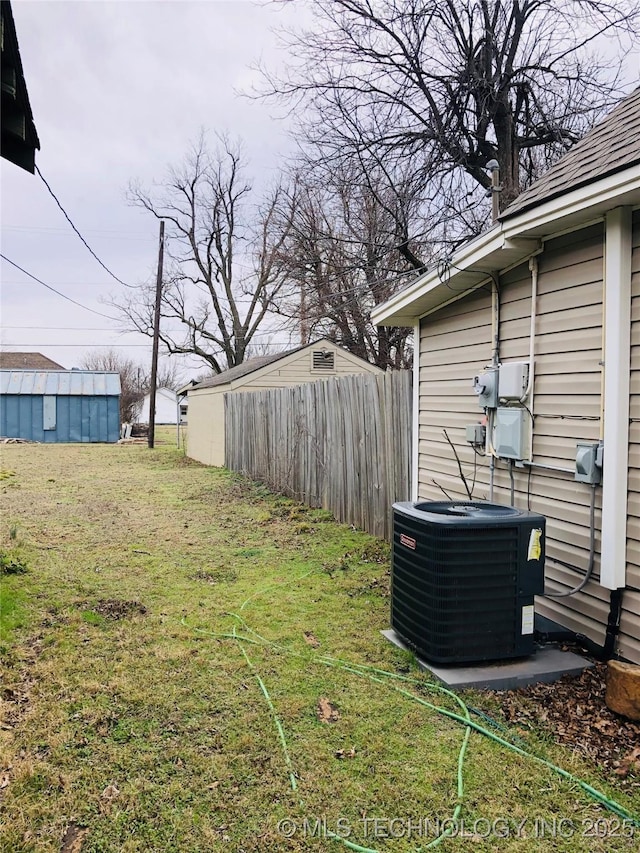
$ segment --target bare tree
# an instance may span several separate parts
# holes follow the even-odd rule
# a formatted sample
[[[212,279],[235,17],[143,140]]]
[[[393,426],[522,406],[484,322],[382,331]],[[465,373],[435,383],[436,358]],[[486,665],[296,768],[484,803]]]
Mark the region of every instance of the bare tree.
[[[118,372],[120,376],[121,389],[120,400],[120,418],[122,423],[132,423],[137,421],[145,391],[145,375],[143,369],[132,360],[121,355],[113,349],[106,349],[86,355],[82,362],[82,367],[89,370]]]
[[[177,334],[161,324],[160,338],[168,353],[185,353],[198,356],[216,373],[242,363],[253,338],[285,284],[285,279],[276,261],[287,232],[279,229],[274,243],[272,222],[283,190],[276,186],[261,208],[251,204],[251,185],[244,177],[243,157],[239,147],[222,136],[215,154],[210,154],[203,135],[179,168],[170,170],[165,182],[153,195],[136,185],[130,186],[129,201],[167,223],[167,245],[168,269],[161,298],[161,317],[175,327],[177,320],[180,330]],[[126,326],[151,336],[155,290],[148,284],[118,305],[126,319]]]
[[[387,299],[408,281],[408,274],[424,267],[430,250],[418,241],[408,239],[416,204],[410,179],[403,181],[397,173],[395,183],[372,168],[356,168],[342,168],[332,174],[307,171],[296,179],[282,217],[287,229],[280,262],[295,290],[289,290],[278,304],[280,313],[298,322],[302,344],[321,335],[329,337],[358,356],[382,367],[406,367],[411,361],[410,329],[376,328],[371,324],[370,311],[377,302]]]
[[[304,146],[315,146],[316,158],[334,165],[358,157],[372,157],[387,166],[410,163],[429,191],[432,207],[440,205],[440,216],[431,218],[433,239],[458,241],[477,231],[481,221],[470,211],[485,208],[491,179],[485,167],[492,158],[499,162],[503,207],[566,150],[620,96],[621,54],[638,27],[637,3],[628,0],[374,0],[310,0],[317,16],[313,28],[285,36],[296,60],[284,80],[265,74],[266,94],[295,102]],[[617,55],[607,60],[597,52],[604,38],[617,39]]]
[[[120,402],[120,415],[122,423],[136,423],[139,417],[144,397],[148,392],[151,386],[150,365],[145,367],[122,355],[112,348],[108,348],[86,355],[82,362],[82,367],[90,370],[119,372],[120,376],[121,389]],[[164,362],[160,364],[157,375],[157,386],[168,388],[175,391],[185,383],[177,365]]]
[[[177,363],[168,359],[161,361],[158,367],[156,377],[156,382],[157,388],[165,388],[176,391],[183,386],[185,381],[184,376]],[[150,390],[151,384],[151,371],[149,366],[149,371],[144,373],[143,388],[145,394]]]

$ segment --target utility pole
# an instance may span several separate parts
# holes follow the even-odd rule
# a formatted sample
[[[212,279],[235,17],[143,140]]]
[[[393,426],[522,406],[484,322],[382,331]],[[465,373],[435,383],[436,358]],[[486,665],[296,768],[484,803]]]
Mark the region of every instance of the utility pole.
[[[149,422],[148,447],[152,449],[154,445],[157,370],[159,341],[160,314],[162,287],[164,246],[164,220],[160,221],[158,264],[155,301],[152,358],[150,386]]]

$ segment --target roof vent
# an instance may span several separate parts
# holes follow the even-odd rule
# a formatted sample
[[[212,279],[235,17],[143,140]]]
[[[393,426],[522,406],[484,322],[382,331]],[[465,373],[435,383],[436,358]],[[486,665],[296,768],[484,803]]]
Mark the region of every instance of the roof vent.
[[[335,357],[335,353],[331,350],[323,349],[324,350],[313,351],[313,369],[316,370],[333,371],[335,367],[334,361]]]

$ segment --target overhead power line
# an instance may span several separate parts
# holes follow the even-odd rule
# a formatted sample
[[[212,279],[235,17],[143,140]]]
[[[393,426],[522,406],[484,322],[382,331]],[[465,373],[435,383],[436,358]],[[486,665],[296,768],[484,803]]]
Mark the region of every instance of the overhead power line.
[[[126,349],[135,348],[143,348],[148,349],[152,346],[151,342],[142,344],[138,343],[134,344],[105,342],[99,343],[95,342],[87,343],[53,343],[49,341],[36,342],[30,341],[21,343],[20,342],[4,343],[1,345],[3,350],[20,347],[75,348],[95,348],[99,349],[112,348],[122,348]],[[259,345],[260,349],[279,350],[285,350],[297,348],[298,345],[294,343],[273,343],[267,342]],[[195,353],[173,353],[173,355],[182,355],[197,358]]]
[[[41,285],[55,293],[66,300],[80,307],[97,315],[116,322],[119,322],[117,318],[105,314],[89,307],[77,301],[51,286],[35,276],[4,255],[0,253],[1,258]]]
[[[53,343],[48,341],[38,342],[31,341],[22,343],[11,343],[3,344],[3,349],[10,347],[39,347],[62,348],[78,347],[87,348],[110,348],[114,347],[123,348],[149,348],[152,344],[138,344],[116,343],[106,342],[98,343],[94,342],[88,343]]]
[[[3,231],[8,231],[22,233],[37,233],[50,237],[69,236],[68,228],[64,227],[50,226],[24,225],[10,225],[2,223]],[[127,230],[103,229],[85,229],[84,233],[100,237],[105,237],[113,240],[124,241],[152,242],[152,238],[145,236],[140,232],[134,233]]]
[[[93,257],[108,274],[121,285],[130,288],[135,289],[135,287],[123,281],[110,270],[92,249],[82,235],[64,208],[37,165],[36,164],[35,170],[59,208],[74,231]]]

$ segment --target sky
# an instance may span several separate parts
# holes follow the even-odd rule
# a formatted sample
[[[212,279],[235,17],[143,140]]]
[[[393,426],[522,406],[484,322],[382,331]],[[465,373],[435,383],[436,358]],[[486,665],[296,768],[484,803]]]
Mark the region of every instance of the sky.
[[[250,175],[267,184],[292,146],[286,134],[286,119],[277,116],[274,106],[242,95],[258,83],[257,64],[277,68],[287,58],[277,42],[276,28],[300,19],[303,8],[240,0],[13,0],[12,6],[26,83],[41,148],[35,155],[38,168],[91,248],[117,277],[133,286],[156,277],[159,222],[151,215],[129,205],[125,194],[131,180],[148,187],[162,180],[169,166],[179,164],[203,128],[213,142],[216,131],[242,139]],[[85,356],[111,348],[144,366],[151,363],[151,340],[138,332],[125,334],[109,303],[125,290],[96,262],[68,224],[41,179],[2,159],[0,165],[2,254],[45,283],[86,307],[79,307],[52,292],[3,260],[0,269],[0,341],[2,350],[40,352],[67,368],[80,367]],[[182,358],[180,364],[181,378],[188,379],[205,368],[198,359]]]
[[[245,96],[260,80],[256,66],[261,64],[276,72],[290,58],[277,40],[277,28],[296,26],[310,19],[304,0],[284,4],[255,0],[13,0],[12,5],[24,72],[41,148],[35,155],[38,168],[91,248],[120,280],[132,285],[155,280],[158,250],[158,220],[129,204],[125,195],[132,180],[148,188],[161,181],[171,165],[179,165],[203,128],[213,142],[216,131],[241,139],[249,162],[249,174],[261,185],[268,185],[294,147],[287,135],[287,123],[274,105]],[[0,158],[1,253],[35,277],[86,307],[81,307],[56,294],[4,260],[0,262],[0,345],[3,350],[40,352],[67,368],[79,367],[87,356],[112,348],[143,367],[151,364],[151,339],[139,333],[125,333],[109,302],[128,292],[96,262],[68,224],[41,179]],[[179,359],[180,378],[186,380],[203,373],[205,366],[198,358]],[[298,341],[264,330],[254,342],[278,348]]]

